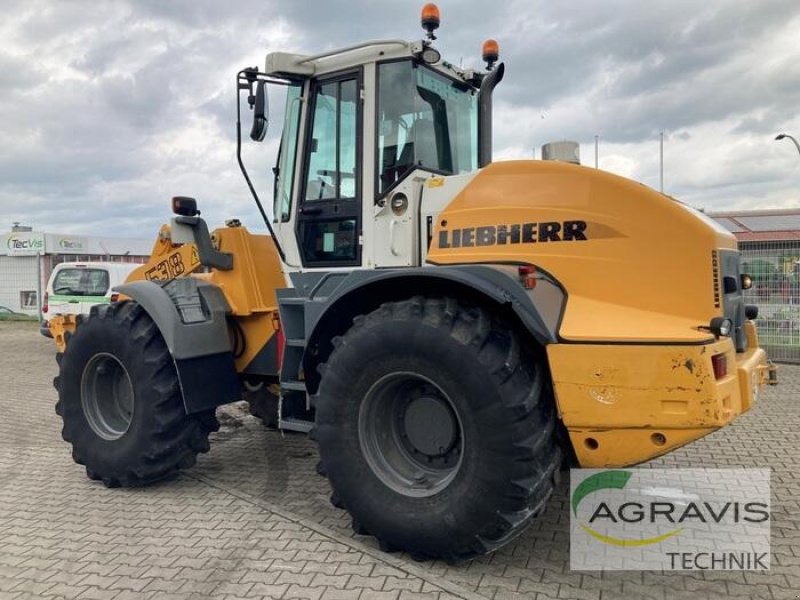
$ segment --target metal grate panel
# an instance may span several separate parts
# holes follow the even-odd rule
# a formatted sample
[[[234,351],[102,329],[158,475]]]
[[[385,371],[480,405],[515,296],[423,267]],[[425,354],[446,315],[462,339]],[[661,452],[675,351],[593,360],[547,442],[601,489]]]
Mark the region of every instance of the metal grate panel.
[[[739,244],[742,255],[742,271],[751,275],[754,281],[752,289],[745,291],[745,302],[759,306],[759,314],[756,321],[761,345],[766,349],[771,359],[786,362],[800,362],[800,242],[744,242]]]

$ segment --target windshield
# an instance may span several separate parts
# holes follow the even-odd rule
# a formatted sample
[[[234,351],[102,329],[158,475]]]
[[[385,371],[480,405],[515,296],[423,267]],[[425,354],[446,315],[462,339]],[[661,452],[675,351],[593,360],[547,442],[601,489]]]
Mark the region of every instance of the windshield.
[[[477,96],[475,90],[469,85],[449,78],[423,65],[405,60],[380,64],[378,68],[378,172],[377,191],[380,196],[416,167],[446,174],[456,174],[476,170],[478,160]]]
[[[294,180],[300,109],[300,98],[302,87],[299,83],[287,86],[286,93],[286,101],[283,131],[279,151],[277,167],[275,171],[274,190],[274,221],[289,222],[291,210],[292,187]]]

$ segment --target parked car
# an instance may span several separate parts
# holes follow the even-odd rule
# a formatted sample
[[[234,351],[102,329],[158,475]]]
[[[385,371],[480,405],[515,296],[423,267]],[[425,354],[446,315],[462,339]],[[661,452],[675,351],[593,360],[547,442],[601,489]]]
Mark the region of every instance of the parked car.
[[[49,318],[57,314],[88,314],[93,305],[111,302],[112,288],[125,282],[130,272],[140,265],[129,263],[93,262],[65,262],[56,266],[52,272],[45,291],[42,310],[41,334],[47,337],[52,337],[49,327]]]

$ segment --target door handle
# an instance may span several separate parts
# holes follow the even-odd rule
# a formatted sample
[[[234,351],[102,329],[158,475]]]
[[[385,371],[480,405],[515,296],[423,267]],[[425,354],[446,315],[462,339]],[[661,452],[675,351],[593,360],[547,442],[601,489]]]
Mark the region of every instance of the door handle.
[[[81,301],[73,299],[68,301],[70,303],[78,303]]]
[[[395,229],[398,222],[394,219],[391,219],[389,224],[390,242],[390,251],[393,256],[400,256],[400,252],[396,249],[395,244]]]
[[[299,212],[304,215],[314,215],[319,214],[322,212],[322,208],[317,207],[307,208],[299,208]]]

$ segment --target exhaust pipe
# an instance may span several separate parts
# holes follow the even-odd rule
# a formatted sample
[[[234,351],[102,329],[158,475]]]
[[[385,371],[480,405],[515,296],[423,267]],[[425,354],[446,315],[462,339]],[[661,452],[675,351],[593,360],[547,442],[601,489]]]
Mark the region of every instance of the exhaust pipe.
[[[479,143],[479,167],[481,168],[492,162],[492,94],[495,87],[502,80],[504,73],[504,63],[500,63],[495,70],[490,71],[482,80],[478,96],[478,121]]]

